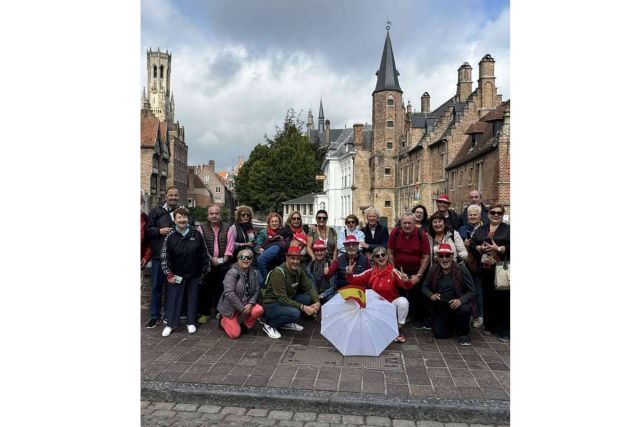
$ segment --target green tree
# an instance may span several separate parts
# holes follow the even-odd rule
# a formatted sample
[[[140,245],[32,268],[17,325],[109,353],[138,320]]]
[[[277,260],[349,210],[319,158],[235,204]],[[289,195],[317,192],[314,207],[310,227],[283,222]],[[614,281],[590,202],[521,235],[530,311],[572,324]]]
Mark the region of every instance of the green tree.
[[[289,109],[286,114],[283,128],[276,126],[274,138],[269,138],[265,135],[265,144],[258,144],[253,150],[236,178],[236,191],[240,203],[252,206],[255,210],[263,212],[282,210],[281,203],[286,200],[302,196],[312,192],[318,192],[322,190],[322,184],[315,180],[315,176],[321,172],[320,166],[324,155],[302,132],[303,123],[293,109]]]

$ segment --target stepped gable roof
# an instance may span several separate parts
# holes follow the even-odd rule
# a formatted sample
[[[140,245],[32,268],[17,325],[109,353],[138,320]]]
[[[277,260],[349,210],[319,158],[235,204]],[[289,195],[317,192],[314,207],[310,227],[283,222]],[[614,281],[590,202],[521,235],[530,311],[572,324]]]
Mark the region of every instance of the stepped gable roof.
[[[155,117],[141,117],[141,147],[151,148],[155,147],[156,141],[158,134],[159,125],[160,121]]]
[[[396,68],[389,32],[387,32],[379,69],[376,73],[377,79],[376,87],[373,93],[381,91],[390,90],[402,92],[402,91],[399,85],[398,77],[399,73]]]
[[[504,113],[505,107],[510,103],[507,101],[502,103],[497,107],[484,116],[477,122],[471,125],[469,129],[464,133],[470,134],[465,140],[457,155],[453,160],[444,170],[449,170],[457,167],[483,155],[497,148],[497,140],[493,135],[493,127],[491,124],[492,121],[496,121],[495,117],[500,117],[499,121],[504,118]],[[473,145],[473,133],[482,134],[474,147]],[[488,122],[486,118],[492,119]],[[481,130],[483,132],[475,132]],[[468,131],[473,129],[473,132]]]

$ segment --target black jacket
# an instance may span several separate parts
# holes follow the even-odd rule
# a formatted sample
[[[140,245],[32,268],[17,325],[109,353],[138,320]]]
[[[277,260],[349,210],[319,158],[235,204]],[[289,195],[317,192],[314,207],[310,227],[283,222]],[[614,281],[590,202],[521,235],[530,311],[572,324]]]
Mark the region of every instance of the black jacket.
[[[373,238],[372,236],[368,224],[365,224],[362,229],[365,236],[365,242],[371,246],[367,249],[363,249],[364,253],[371,252],[378,246],[382,246],[386,248],[389,237],[389,230],[383,225],[379,222],[376,223],[375,232]]]
[[[157,206],[150,211],[145,229],[145,236],[151,241],[152,258],[159,259],[161,256],[163,242],[166,236],[161,235],[159,229],[167,227],[174,227],[175,225],[172,214],[173,210],[169,211],[162,206]],[[190,226],[194,224],[194,220],[190,214],[189,219]]]
[[[210,264],[203,236],[193,225],[185,236],[174,229],[167,235],[162,246],[161,259],[162,259],[161,266],[165,275],[177,275],[186,278],[201,278],[210,271]]]

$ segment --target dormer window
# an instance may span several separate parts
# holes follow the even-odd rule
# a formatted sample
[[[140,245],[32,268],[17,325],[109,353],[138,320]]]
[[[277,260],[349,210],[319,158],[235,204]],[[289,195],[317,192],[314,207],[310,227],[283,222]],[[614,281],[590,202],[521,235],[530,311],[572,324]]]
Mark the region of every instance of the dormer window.
[[[473,133],[475,134],[472,134],[472,148],[476,146],[479,141],[482,134],[477,133]]]

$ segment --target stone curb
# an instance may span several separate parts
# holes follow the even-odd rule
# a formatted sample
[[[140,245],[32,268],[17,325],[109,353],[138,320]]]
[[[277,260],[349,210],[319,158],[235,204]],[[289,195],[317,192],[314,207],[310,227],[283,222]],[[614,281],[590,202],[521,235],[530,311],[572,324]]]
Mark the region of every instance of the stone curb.
[[[391,396],[361,393],[360,394],[260,387],[202,384],[154,381],[141,381],[142,400],[182,403],[214,404],[222,406],[236,406],[245,407],[254,405],[258,407],[274,410],[299,411],[309,411],[355,415],[372,415],[413,420],[430,420],[445,423],[460,422],[472,424],[510,425],[510,405],[509,401],[487,400],[461,400]]]

